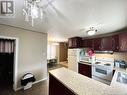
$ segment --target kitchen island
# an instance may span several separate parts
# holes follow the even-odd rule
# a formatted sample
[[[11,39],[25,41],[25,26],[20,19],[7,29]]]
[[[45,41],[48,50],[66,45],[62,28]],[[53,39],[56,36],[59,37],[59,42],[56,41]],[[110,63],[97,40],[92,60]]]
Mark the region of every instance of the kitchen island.
[[[87,77],[77,73],[65,68],[58,68],[60,69],[53,70],[49,72],[49,95],[127,95],[126,88],[125,90],[123,89],[116,88],[102,83],[93,79]],[[51,81],[54,80],[56,81]],[[62,84],[62,88],[61,86]]]

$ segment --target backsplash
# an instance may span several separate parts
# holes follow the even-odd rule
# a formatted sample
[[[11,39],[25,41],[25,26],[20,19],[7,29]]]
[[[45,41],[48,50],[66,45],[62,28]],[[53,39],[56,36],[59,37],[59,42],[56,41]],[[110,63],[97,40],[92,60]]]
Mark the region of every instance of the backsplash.
[[[127,53],[120,53],[114,52],[114,54],[95,54],[96,58],[101,57],[106,58],[104,57],[109,58],[114,58],[116,60],[125,60],[123,61],[127,62]]]

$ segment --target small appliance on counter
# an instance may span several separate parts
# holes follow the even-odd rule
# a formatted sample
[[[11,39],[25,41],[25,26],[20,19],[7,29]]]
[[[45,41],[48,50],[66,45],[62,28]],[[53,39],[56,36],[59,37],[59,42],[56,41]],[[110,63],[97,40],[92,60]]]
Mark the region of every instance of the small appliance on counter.
[[[125,68],[123,69],[127,68],[127,63],[125,61],[121,60],[115,60],[115,65],[114,63],[115,67],[121,68]]]

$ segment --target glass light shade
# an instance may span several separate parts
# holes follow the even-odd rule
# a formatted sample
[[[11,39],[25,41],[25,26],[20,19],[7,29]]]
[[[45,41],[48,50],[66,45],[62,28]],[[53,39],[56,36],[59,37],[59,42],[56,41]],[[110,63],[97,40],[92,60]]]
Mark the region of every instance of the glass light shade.
[[[91,35],[95,35],[96,31],[95,30],[91,30],[87,32],[89,34],[87,35],[93,36]]]
[[[31,8],[31,14],[32,18],[38,18],[38,8],[34,6],[34,7]]]

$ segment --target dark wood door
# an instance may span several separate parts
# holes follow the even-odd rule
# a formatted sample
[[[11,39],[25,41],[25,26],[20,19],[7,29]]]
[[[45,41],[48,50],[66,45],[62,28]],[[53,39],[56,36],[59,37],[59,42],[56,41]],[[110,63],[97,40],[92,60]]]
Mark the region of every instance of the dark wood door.
[[[97,38],[93,39],[93,46],[94,50],[101,50],[101,38]]]
[[[49,75],[49,95],[77,95],[75,94],[69,89],[60,82],[54,77],[50,74]]]
[[[115,41],[114,37],[110,36],[111,37],[105,37],[101,39],[101,50],[107,50],[105,51],[110,50],[114,50],[115,46]]]
[[[123,52],[126,51],[127,53],[127,32],[119,34],[119,51]]]
[[[7,53],[0,53],[0,85],[7,85],[8,84],[12,86],[13,84],[13,69],[14,57],[14,53],[9,53],[11,54]]]
[[[91,65],[88,65],[80,63],[78,65],[78,73],[79,73],[86,76],[91,78],[92,76],[91,69]]]

